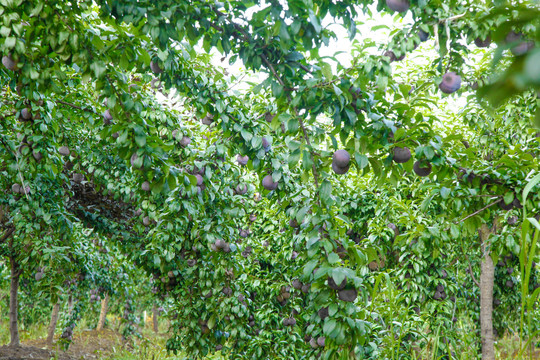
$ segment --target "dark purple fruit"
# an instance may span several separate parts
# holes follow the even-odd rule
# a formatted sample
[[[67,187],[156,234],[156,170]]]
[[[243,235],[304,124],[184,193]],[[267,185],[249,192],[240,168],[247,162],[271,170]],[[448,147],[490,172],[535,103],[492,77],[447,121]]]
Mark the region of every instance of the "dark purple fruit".
[[[355,301],[357,297],[357,293],[356,289],[343,289],[338,292],[338,298],[343,301],[349,302],[353,302]]]
[[[196,176],[197,181],[196,185],[197,183],[197,186],[199,186],[203,185],[204,180],[202,176],[199,174],[194,175]]]
[[[262,183],[263,187],[267,190],[271,191],[276,190],[278,186],[278,182],[274,182],[272,178],[272,175],[267,175],[263,178]]]
[[[240,185],[242,184],[238,184],[235,189],[236,194],[241,195],[242,195],[246,194],[248,189],[246,184]]]
[[[7,56],[3,56],[2,59],[2,63],[7,70],[14,71],[16,68],[16,63],[9,55]]]
[[[161,74],[163,71],[157,62],[151,61],[150,64],[150,69],[156,74]]]
[[[302,283],[299,279],[294,279],[292,282],[293,289],[294,288],[298,290],[300,290],[301,289],[303,284]]]
[[[398,57],[395,54],[392,50],[388,50],[384,52],[383,56],[385,56],[389,58],[390,60],[390,62],[399,61],[403,60],[405,57],[405,53]]]
[[[433,297],[436,300],[440,300],[442,297],[442,293],[438,291],[436,291]]]
[[[307,294],[309,292],[311,285],[309,284],[304,284],[301,288],[302,292]]]
[[[447,271],[443,269],[441,272],[441,277],[442,279],[446,279],[448,276],[448,275]]]
[[[196,265],[196,259],[188,259],[187,261],[187,265],[190,267],[192,267]]]
[[[309,342],[309,343],[312,348],[313,349],[317,349],[319,346],[317,342],[317,339],[313,338],[311,338]]]
[[[317,339],[317,343],[320,347],[324,347],[325,345],[325,337],[320,337]]]
[[[58,150],[60,154],[60,155],[65,156],[66,156],[66,157],[70,155],[70,151],[68,147],[66,146],[61,146]]]
[[[390,9],[397,12],[405,12],[409,9],[410,5],[409,1],[407,0],[386,0],[386,4],[388,7]]]
[[[266,112],[265,115],[265,120],[269,123],[273,121],[275,115],[271,114],[270,112]]]
[[[490,46],[491,42],[491,38],[489,35],[484,38],[483,40],[481,37],[477,37],[474,41],[475,45],[480,48],[486,48]]]
[[[427,162],[426,163],[421,165],[421,163],[420,161],[416,161],[413,166],[413,169],[414,171],[418,176],[425,177],[429,175],[431,173],[432,169],[431,163]]]
[[[215,241],[215,245],[217,249],[224,249],[227,243],[222,239],[218,239]]]
[[[450,94],[456,91],[460,88],[461,84],[461,77],[454,72],[449,72],[445,74],[444,73],[442,80],[442,81],[439,85],[440,90],[444,93],[449,94]]]
[[[340,175],[343,174],[347,173],[350,167],[351,166],[347,166],[343,168],[342,168],[338,166],[333,162],[332,165],[332,169],[335,173]]]
[[[418,33],[418,35],[421,41],[424,42],[428,40],[430,36],[430,34],[429,33],[422,30],[419,30]]]
[[[534,47],[534,42],[530,41],[522,41],[522,34],[511,31],[505,38],[506,43],[510,43],[515,44],[511,49],[512,54],[516,56],[522,55],[524,54]]]
[[[113,118],[110,112],[111,111],[107,109],[103,114],[104,121],[107,123],[110,123]]]
[[[289,226],[293,228],[298,228],[299,226],[299,225],[296,219],[295,220],[294,218],[289,220]]]
[[[42,158],[42,154],[38,151],[34,151],[32,152],[32,156],[33,156],[35,160],[39,162]]]
[[[150,225],[150,218],[147,216],[143,218],[143,225],[146,227]]]
[[[150,183],[147,181],[146,181],[141,185],[141,189],[146,192],[149,192],[150,190]]]
[[[191,142],[191,138],[187,136],[183,136],[180,141],[180,145],[183,147],[187,147]]]
[[[397,163],[405,163],[411,159],[411,152],[409,148],[407,147],[395,147],[394,150],[394,155],[393,160]]]
[[[329,308],[327,307],[322,307],[318,312],[319,317],[323,320],[327,317],[329,316]]]
[[[243,166],[247,165],[247,164],[249,160],[249,158],[246,154],[245,156],[237,155],[237,161],[239,165]]]
[[[511,288],[515,285],[514,284],[512,280],[507,280],[505,284],[506,287]]]
[[[264,137],[262,139],[262,145],[265,151],[265,152],[269,152],[271,150],[271,146],[268,140]]]
[[[211,125],[214,121],[214,117],[213,115],[208,113],[201,121],[204,125]]]
[[[32,115],[31,110],[30,108],[23,108],[21,111],[21,116],[22,120],[27,121],[31,120],[32,119]]]
[[[334,164],[338,167],[343,168],[348,167],[350,162],[350,154],[345,150],[337,150],[333,155],[333,164]]]
[[[20,185],[16,183],[12,185],[11,189],[13,193],[21,193],[21,185]]]
[[[333,289],[336,290],[340,290],[344,289],[347,283],[347,278],[343,278],[345,279],[338,285],[337,285],[334,280],[331,276],[327,278],[328,284],[328,286]]]
[[[499,207],[504,210],[507,211],[511,210],[513,207],[513,202],[512,202],[508,204],[505,204],[504,199],[499,202]]]

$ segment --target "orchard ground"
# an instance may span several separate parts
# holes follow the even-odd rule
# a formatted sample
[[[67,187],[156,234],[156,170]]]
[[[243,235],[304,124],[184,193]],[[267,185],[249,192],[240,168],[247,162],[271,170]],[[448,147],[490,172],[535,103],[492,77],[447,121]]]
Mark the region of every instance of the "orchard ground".
[[[168,323],[162,321],[156,334],[152,329],[152,318],[147,318],[146,326],[139,329],[139,336],[130,338],[126,341],[122,339],[122,334],[112,329],[118,328],[119,320],[113,316],[108,318],[110,327],[99,331],[87,328],[88,323],[84,320],[79,331],[75,332],[72,343],[66,352],[59,349],[55,340],[55,345],[51,347],[47,346],[46,338],[47,334],[46,324],[36,324],[26,331],[21,332],[22,346],[17,348],[5,346],[0,346],[0,360],[24,360],[28,359],[41,360],[77,360],[81,359],[98,360],[115,359],[119,360],[152,359],[158,360],[163,359],[179,360],[188,358],[184,355],[168,354],[165,349]],[[3,321],[0,327],[0,337],[2,345],[7,343],[10,335]],[[223,359],[218,354],[206,359]]]
[[[145,326],[140,328],[140,336],[124,341],[121,334],[113,329],[118,326],[118,319],[111,315],[108,320],[109,327],[98,332],[94,329],[85,328],[89,323],[85,321],[81,324],[80,331],[75,332],[73,340],[67,352],[60,350],[56,347],[47,347],[46,340],[47,333],[46,324],[36,324],[29,329],[21,333],[22,339],[22,347],[16,348],[11,348],[7,346],[0,346],[0,360],[24,360],[28,359],[43,360],[77,360],[81,359],[98,360],[144,360],[148,359],[159,360],[165,359],[176,360],[190,359],[186,354],[173,355],[165,350],[165,343],[168,336],[167,332],[168,322],[162,321],[159,326],[159,333],[152,331],[151,317],[147,318]],[[497,359],[509,359],[514,357],[519,347],[519,339],[518,335],[505,334],[496,344]],[[3,321],[0,325],[0,339],[3,344],[7,344],[10,335]],[[527,353],[527,358],[540,359],[540,350],[536,349],[531,353]],[[204,359],[220,360],[224,358],[219,353]],[[421,359],[430,359],[430,354],[423,354]]]

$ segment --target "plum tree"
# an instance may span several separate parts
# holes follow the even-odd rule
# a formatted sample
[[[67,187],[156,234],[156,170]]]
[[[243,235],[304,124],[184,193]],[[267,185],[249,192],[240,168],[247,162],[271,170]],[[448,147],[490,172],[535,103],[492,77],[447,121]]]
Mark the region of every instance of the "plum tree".
[[[385,325],[400,323],[399,335],[420,326],[408,306],[414,305],[430,329],[443,328],[448,338],[476,332],[457,330],[447,295],[462,296],[440,269],[448,269],[449,278],[463,276],[465,259],[444,259],[466,252],[485,283],[489,258],[519,247],[512,232],[518,227],[500,227],[494,217],[520,216],[535,207],[539,199],[535,188],[530,199],[517,204],[508,194],[520,194],[528,178],[538,170],[537,141],[530,135],[528,119],[534,119],[537,106],[532,89],[538,90],[534,52],[495,55],[495,45],[483,52],[498,63],[490,69],[472,63],[470,44],[478,33],[491,33],[496,40],[509,28],[524,29],[523,39],[536,37],[538,13],[522,4],[494,4],[486,10],[480,5],[389,0],[379,3],[378,11],[410,12],[386,43],[357,36],[357,24],[375,10],[357,2],[301,2],[264,8],[263,2],[177,3],[173,9],[167,1],[139,2],[117,2],[84,0],[74,4],[59,1],[41,2],[37,8],[4,1],[0,9],[6,21],[0,35],[2,47],[0,134],[0,205],[10,209],[1,216],[0,252],[9,265],[14,310],[19,279],[35,275],[20,265],[44,263],[49,249],[58,249],[60,259],[71,249],[72,224],[103,235],[104,242],[120,247],[126,261],[138,265],[152,278],[155,296],[172,311],[168,350],[182,349],[199,359],[219,349],[229,358],[338,358],[340,353],[351,358],[388,358],[412,353],[412,348],[432,341],[422,342],[413,334],[394,349],[394,332]],[[480,97],[496,98],[489,113],[472,97],[464,109],[448,108],[427,78],[446,69],[459,69],[459,74],[484,74],[486,80],[476,93]],[[340,64],[316,51],[337,36],[332,27],[320,26],[328,16],[343,24],[357,46],[351,47],[351,64]],[[256,84],[247,83],[209,60],[214,49],[246,70],[263,76]],[[420,53],[425,63],[403,58],[428,36],[427,29],[436,38],[434,54]],[[444,94],[460,90],[460,76],[446,72],[439,87]],[[394,61],[399,54],[405,66],[389,66],[388,61],[367,50],[374,42]],[[257,199],[234,195],[261,185],[266,189]],[[358,172],[337,178],[329,170],[330,149],[337,149],[330,165],[336,174],[347,174],[353,158]],[[134,305],[126,302],[124,321],[128,329]],[[64,288],[63,283],[46,273],[51,288]],[[504,200],[510,213],[504,215],[496,205]],[[65,324],[65,339],[72,338],[73,326]],[[423,275],[432,282],[424,286],[414,281]],[[483,312],[480,336],[489,328]],[[463,312],[465,300],[461,297],[454,307]],[[433,166],[437,166],[437,175],[425,179]],[[32,121],[20,121],[26,108]],[[33,162],[33,150],[46,155]],[[239,166],[224,160],[236,155]],[[477,233],[485,224],[492,224],[488,232]],[[84,174],[85,181],[75,182],[75,174]],[[475,176],[459,178],[460,169]],[[442,349],[434,349],[434,357],[443,357]],[[417,162],[409,162],[412,146]],[[11,19],[25,19],[23,28]],[[483,290],[481,309],[488,303]],[[465,252],[457,248],[476,243]],[[251,236],[241,237],[244,227]]]

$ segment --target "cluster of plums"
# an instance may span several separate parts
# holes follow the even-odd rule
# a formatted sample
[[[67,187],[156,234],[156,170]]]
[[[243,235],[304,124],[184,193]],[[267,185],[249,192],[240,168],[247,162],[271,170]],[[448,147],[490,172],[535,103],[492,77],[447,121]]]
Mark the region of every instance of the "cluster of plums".
[[[345,150],[341,149],[334,152],[332,160],[332,167],[333,171],[337,174],[345,174],[349,170],[350,166],[350,154]],[[409,161],[412,157],[410,149],[407,147],[395,147],[393,151],[393,160],[397,163],[405,163]],[[413,171],[419,176],[424,177],[429,175],[432,170],[432,166],[430,162],[423,160],[417,160],[413,166]]]
[[[211,246],[211,248],[212,250],[217,252],[221,251],[227,253],[231,252],[230,244],[226,242],[222,239],[217,239]]]
[[[333,277],[329,276],[327,279],[328,285],[330,288],[337,291],[337,295],[340,300],[347,302],[354,302],[358,295],[357,290],[353,287],[347,285],[347,280],[346,276],[340,284],[336,284]]]

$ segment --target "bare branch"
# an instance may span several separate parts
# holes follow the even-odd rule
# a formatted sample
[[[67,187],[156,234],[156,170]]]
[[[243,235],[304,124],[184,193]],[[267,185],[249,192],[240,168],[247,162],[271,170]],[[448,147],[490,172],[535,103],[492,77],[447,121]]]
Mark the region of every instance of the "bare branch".
[[[95,111],[89,108],[83,108],[74,104],[64,101],[60,100],[56,100],[56,102],[57,102],[64,105],[77,109],[81,111],[93,113],[93,114],[98,115]]]
[[[480,286],[479,282],[475,279],[471,264],[469,257],[466,255],[465,254],[468,264],[468,266],[469,272],[474,283],[475,283],[479,288]]]
[[[482,208],[467,216],[461,220],[457,222],[453,222],[456,224],[464,221],[471,217],[472,217],[489,208],[489,207],[493,206],[504,200],[501,198],[496,201],[490,204],[489,204]]]

